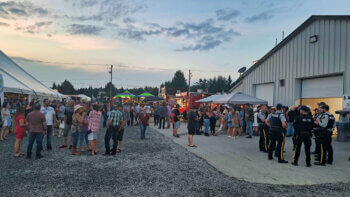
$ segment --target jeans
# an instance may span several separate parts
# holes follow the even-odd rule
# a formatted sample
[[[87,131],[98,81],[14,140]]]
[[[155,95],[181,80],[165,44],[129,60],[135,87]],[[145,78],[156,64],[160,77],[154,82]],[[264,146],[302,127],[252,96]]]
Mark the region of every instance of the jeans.
[[[76,132],[72,133],[73,141],[73,147],[76,148],[77,148],[78,143],[79,139],[79,133],[81,132],[77,131],[74,131]]]
[[[107,124],[108,116],[107,115],[103,115],[103,128],[105,128]]]
[[[212,118],[214,117],[210,118],[210,132],[213,134],[215,134],[215,129],[217,120],[215,119],[217,118]]]
[[[164,130],[165,126],[165,117],[160,117],[159,120],[159,129],[163,128]]]
[[[29,135],[28,145],[27,150],[27,156],[29,156],[30,157],[32,153],[32,150],[33,146],[35,140],[37,145],[36,151],[36,155],[38,156],[41,155],[41,151],[43,148],[42,144],[44,135],[43,133],[34,133],[30,132]]]
[[[204,119],[205,133],[208,134],[209,133],[210,121],[209,119]]]
[[[249,136],[252,136],[253,134],[253,126],[252,128],[253,122],[249,120],[247,120],[247,124],[248,128]]]
[[[110,140],[112,137],[113,142],[112,151],[112,153],[116,153],[116,148],[117,150],[118,144],[117,135],[119,127],[114,127],[112,126],[108,128],[105,135],[105,145],[106,153],[109,154],[111,152],[110,147]]]
[[[289,136],[293,136],[294,135],[294,131],[293,122],[288,122],[287,125],[288,125],[288,129],[286,134],[287,138]]]
[[[82,148],[84,141],[84,139],[87,146],[89,145],[88,136],[86,132],[79,132],[79,143]]]
[[[159,120],[159,115],[154,115],[154,125],[157,126],[158,126],[159,121],[160,119]]]
[[[145,139],[145,135],[147,127],[148,126],[144,124],[140,124],[141,134],[141,139]]]
[[[46,133],[47,137],[47,146],[45,147],[50,148],[51,148],[51,138],[53,130],[53,129],[52,125],[47,125],[47,135]]]

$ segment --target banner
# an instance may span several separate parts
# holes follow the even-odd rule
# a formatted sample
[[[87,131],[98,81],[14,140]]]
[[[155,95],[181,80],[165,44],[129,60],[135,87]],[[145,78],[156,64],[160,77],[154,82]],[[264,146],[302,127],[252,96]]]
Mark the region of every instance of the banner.
[[[1,73],[0,75],[0,92],[1,106],[3,105],[4,99],[4,83],[3,78]]]
[[[343,110],[346,111],[350,111],[350,95],[344,95],[343,98]]]

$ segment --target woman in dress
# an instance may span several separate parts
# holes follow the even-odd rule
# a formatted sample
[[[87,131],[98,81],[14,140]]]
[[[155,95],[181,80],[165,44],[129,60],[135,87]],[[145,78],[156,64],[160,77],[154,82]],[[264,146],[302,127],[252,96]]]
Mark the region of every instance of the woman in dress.
[[[88,139],[90,144],[91,150],[91,155],[93,155],[97,154],[98,150],[97,149],[98,141],[97,143],[98,133],[100,129],[100,123],[102,114],[98,111],[99,109],[99,105],[97,104],[93,104],[92,109],[94,109],[90,112],[89,117],[89,125],[88,130],[92,132],[88,134]]]
[[[26,129],[28,125],[24,116],[25,112],[25,109],[21,107],[19,107],[18,109],[17,107],[15,118],[16,116],[16,126],[14,132],[16,136],[16,139],[14,147],[15,157],[21,157],[25,155],[20,152],[20,145],[25,135]]]
[[[240,128],[239,130],[240,126],[240,114],[237,107],[235,105],[232,111],[232,138],[235,139],[237,135],[238,131],[240,134],[241,136]]]
[[[11,125],[11,119],[10,108],[10,104],[6,102],[5,102],[1,110],[1,114],[3,123],[0,136],[0,141],[7,140],[7,136],[9,129]]]

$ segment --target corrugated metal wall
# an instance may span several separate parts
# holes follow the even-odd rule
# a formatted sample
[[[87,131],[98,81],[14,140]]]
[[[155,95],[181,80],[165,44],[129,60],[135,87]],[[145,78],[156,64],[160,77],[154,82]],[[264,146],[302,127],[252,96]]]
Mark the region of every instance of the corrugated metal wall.
[[[286,44],[272,55],[253,71],[244,78],[244,92],[255,97],[255,84],[258,84],[274,82],[275,86],[274,103],[282,103],[288,105],[292,105],[300,98],[301,86],[300,78],[311,78],[316,76],[320,76],[338,74],[344,73],[344,93],[350,93],[350,45],[350,20],[341,19],[337,20],[323,19],[318,19],[313,22]],[[318,41],[315,43],[310,43],[309,38],[314,35],[318,35]],[[279,80],[285,79],[285,86],[280,88]]]

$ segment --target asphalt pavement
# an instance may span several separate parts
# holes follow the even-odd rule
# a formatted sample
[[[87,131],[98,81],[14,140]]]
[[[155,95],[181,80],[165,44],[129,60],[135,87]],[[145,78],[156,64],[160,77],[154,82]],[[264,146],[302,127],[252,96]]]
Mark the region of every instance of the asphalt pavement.
[[[103,135],[105,131],[101,130],[99,137],[99,154],[94,156],[84,153],[80,156],[72,156],[68,149],[57,149],[62,142],[63,138],[53,137],[53,151],[43,150],[44,158],[37,160],[35,158],[28,160],[24,158],[13,158],[14,135],[9,136],[9,140],[0,143],[0,196],[282,196],[347,196],[350,192],[350,186],[346,183],[313,185],[309,186],[293,186],[251,183],[225,175],[209,164],[203,159],[188,151],[183,147],[174,142],[171,138],[165,136],[153,129],[148,129],[145,140],[139,140],[139,127],[128,127],[125,132],[123,152],[114,156],[102,156],[103,149]],[[22,143],[22,152],[26,151],[27,137]]]

